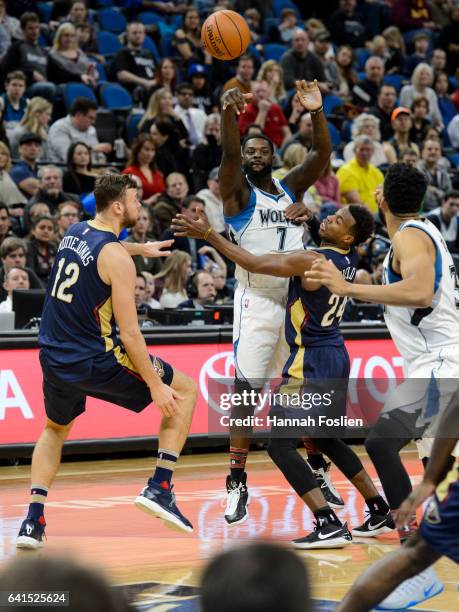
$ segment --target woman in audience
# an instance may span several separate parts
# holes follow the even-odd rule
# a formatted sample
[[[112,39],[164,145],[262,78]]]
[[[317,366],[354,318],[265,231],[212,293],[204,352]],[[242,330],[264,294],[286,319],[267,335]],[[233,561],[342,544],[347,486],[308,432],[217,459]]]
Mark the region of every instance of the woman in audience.
[[[361,135],[367,135],[373,140],[374,152],[372,157],[370,163],[377,167],[389,163],[383,149],[383,145],[381,143],[381,135],[379,127],[380,123],[380,119],[367,113],[361,113],[354,121],[352,125],[352,141],[346,144],[343,153],[344,161],[350,161],[354,156],[354,140]]]
[[[257,81],[265,81],[269,83],[272,93],[271,101],[276,104],[280,105],[286,102],[287,96],[284,85],[284,76],[282,67],[276,60],[266,60],[261,66],[257,76]]]
[[[412,113],[412,126],[409,133],[410,140],[420,146],[424,139],[427,130],[432,124],[427,118],[429,111],[429,103],[426,97],[422,96],[414,100],[411,107]]]
[[[12,165],[10,152],[8,147],[4,142],[0,141],[0,201],[1,201],[8,206],[15,204],[24,204],[28,201],[18,188],[16,184],[10,176],[9,171]]]
[[[338,180],[331,166],[331,161],[330,161],[319,179],[313,184],[322,200],[322,204],[331,203],[340,206],[341,204],[341,194]]]
[[[199,63],[211,64],[212,60],[211,56],[203,50],[201,39],[201,26],[199,12],[195,7],[190,6],[184,13],[182,27],[177,30],[171,45],[177,50],[178,54],[182,59],[184,64]]]
[[[186,139],[188,135],[186,128],[178,115],[173,108],[173,97],[171,92],[165,88],[161,88],[154,92],[151,96],[146,110],[138,126],[138,131],[148,133],[152,124],[159,119],[167,117],[173,121],[175,128],[179,134],[181,139]]]
[[[447,126],[457,113],[456,109],[449,94],[449,90],[450,86],[448,76],[446,72],[441,71],[436,73],[434,80],[433,87],[438,99],[438,103],[444,125]]]
[[[307,154],[307,150],[302,144],[298,143],[291,143],[284,151],[282,157],[282,166],[273,172],[273,177],[282,180],[289,171],[295,166],[303,163],[305,159]]]
[[[438,105],[437,97],[435,92],[432,88],[433,78],[433,69],[427,64],[422,62],[416,66],[412,74],[410,85],[405,85],[400,92],[400,105],[406,107],[410,108],[415,99],[422,96],[427,98],[429,105],[429,118],[432,122],[434,126],[440,129],[444,128],[442,117]]]
[[[41,137],[41,151],[40,160],[46,161],[48,158],[48,130],[53,108],[51,103],[47,100],[41,97],[33,97],[30,100],[25,112],[24,116],[17,127],[11,132],[9,138],[11,154],[14,159],[19,157],[18,147],[21,136],[27,133],[34,133]]]
[[[155,71],[155,78],[156,84],[150,90],[151,94],[159,89],[163,88],[173,94],[174,93],[177,81],[177,71],[176,66],[173,60],[165,56],[158,64]]]
[[[68,148],[67,161],[67,170],[64,174],[63,179],[63,190],[67,192],[77,194],[81,196],[86,195],[94,190],[94,186],[97,174],[92,171],[91,150],[85,143],[78,142],[73,144]]]
[[[153,227],[153,222],[151,208],[149,205],[142,204],[137,221],[125,242],[143,244],[151,240],[158,240],[158,236]],[[154,274],[158,273],[161,269],[161,258],[145,258],[139,255],[133,257],[134,262],[138,272],[143,272],[147,271]]]
[[[57,251],[55,229],[55,223],[53,217],[49,215],[40,215],[39,217],[33,218],[32,223],[31,238],[26,241],[27,245],[27,253],[26,266],[34,271],[42,283],[43,287],[46,287],[52,268]]]
[[[57,235],[58,240],[62,239],[70,226],[80,221],[81,209],[77,203],[72,201],[67,201],[59,204],[56,215]]]
[[[404,39],[398,27],[394,26],[390,26],[384,30],[382,34],[386,41],[388,50],[388,57],[385,63],[385,74],[399,74],[403,73],[405,62],[405,57],[406,51]]]
[[[347,45],[342,45],[338,50],[336,56],[336,62],[338,69],[339,88],[336,94],[343,98],[343,101],[349,101],[352,97],[352,89],[357,82],[358,78],[352,67],[353,61],[353,51],[351,47]]]
[[[70,82],[81,82],[92,87],[96,87],[98,76],[94,62],[90,60],[86,54],[78,47],[77,36],[75,28],[71,23],[65,23],[58,27],[52,48],[48,56],[48,65],[47,72],[48,80],[57,84],[64,84]]]
[[[192,271],[192,261],[189,254],[179,250],[176,250],[166,259],[162,271],[155,275],[155,279],[163,279],[163,290],[159,301],[163,308],[175,308],[182,302],[188,299],[186,288],[188,279]]]
[[[162,193],[165,189],[164,177],[160,170],[158,170],[155,159],[156,153],[156,146],[150,134],[140,134],[136,139],[133,144],[128,165],[123,171],[123,174],[133,174],[139,177],[142,182],[143,192],[143,200],[145,204],[150,205],[154,203],[157,198],[157,194]]]
[[[162,308],[158,300],[153,297],[155,292],[155,280],[154,275],[147,271],[143,271],[142,275],[145,279],[146,282],[145,299],[144,303],[148,305],[151,308],[156,309],[160,309]]]

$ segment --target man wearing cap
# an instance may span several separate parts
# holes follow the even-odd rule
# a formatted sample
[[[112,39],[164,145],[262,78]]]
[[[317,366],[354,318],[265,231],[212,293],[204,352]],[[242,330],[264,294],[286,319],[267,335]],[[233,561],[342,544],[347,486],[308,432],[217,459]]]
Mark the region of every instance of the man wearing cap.
[[[207,188],[200,190],[196,195],[203,200],[205,204],[205,212],[209,220],[209,222],[218,233],[223,233],[226,228],[223,212],[223,201],[220,194],[218,173],[220,168],[216,167],[211,170],[211,171],[208,177],[207,184]]]
[[[329,53],[331,46],[332,39],[328,30],[323,29],[318,31],[317,31],[314,37],[313,50],[322,63],[324,69],[326,80],[332,84],[335,92],[339,92],[340,82],[340,78],[338,68],[336,62],[329,57]]]
[[[208,82],[207,73],[205,66],[201,64],[192,64],[188,71],[188,77],[193,89],[193,97],[192,101],[193,107],[197,108],[205,112],[207,115],[218,110],[215,100]]]
[[[389,163],[391,164],[401,160],[402,154],[408,149],[413,149],[419,154],[419,149],[416,143],[409,141],[409,133],[412,126],[411,111],[405,107],[398,107],[393,110],[391,117],[392,126],[394,131],[394,136],[382,145]]]
[[[19,141],[19,151],[20,161],[14,165],[10,172],[11,177],[25,196],[29,198],[35,195],[39,188],[39,184],[37,160],[40,154],[42,138],[35,133],[30,132],[22,135]]]

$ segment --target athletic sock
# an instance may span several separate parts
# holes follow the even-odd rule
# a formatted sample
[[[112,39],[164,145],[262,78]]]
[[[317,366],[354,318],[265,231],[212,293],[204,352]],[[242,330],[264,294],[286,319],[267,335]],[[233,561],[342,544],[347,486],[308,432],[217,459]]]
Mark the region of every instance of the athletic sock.
[[[239,483],[241,480],[244,473],[245,469],[246,462],[249,450],[248,448],[241,448],[230,446],[230,468],[231,478],[235,481]]]
[[[153,476],[151,480],[156,484],[166,490],[170,490],[171,481],[174,469],[179,455],[173,451],[159,448],[158,450],[156,468]]]
[[[313,441],[309,438],[303,438],[303,444],[307,452],[308,462],[312,469],[316,471],[322,468],[325,470],[327,466],[327,462],[325,460],[323,454],[319,450]]]
[[[390,509],[388,505],[382,496],[378,495],[371,498],[366,499],[365,502],[371,514],[387,515]]]
[[[314,515],[319,525],[321,524],[321,518],[324,518],[330,523],[342,526],[342,523],[333,510],[333,509],[328,506],[326,506],[314,511]]]
[[[48,492],[48,488],[41,485],[32,485],[31,489],[30,502],[27,519],[37,520],[44,524],[44,504],[45,504]],[[43,519],[42,521],[39,519]]]

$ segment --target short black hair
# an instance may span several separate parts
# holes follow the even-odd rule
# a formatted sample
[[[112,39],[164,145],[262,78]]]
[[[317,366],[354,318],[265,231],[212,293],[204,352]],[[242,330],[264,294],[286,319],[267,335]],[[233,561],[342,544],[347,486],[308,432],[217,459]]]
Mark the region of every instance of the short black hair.
[[[5,210],[9,218],[10,214],[9,209],[7,205],[5,203],[0,201],[0,211],[3,210]]]
[[[193,91],[193,87],[191,83],[187,82],[182,82],[177,89],[177,93],[178,95],[184,91],[189,91],[189,90]]]
[[[23,13],[20,19],[20,25],[22,30],[23,30],[27,27],[28,23],[40,23],[40,19],[38,15],[38,14],[28,11],[30,12],[27,12]]]
[[[258,135],[251,135],[247,136],[243,139],[241,147],[243,151],[248,141],[255,139],[260,139],[264,140],[269,144],[270,148],[272,154],[274,154],[274,146],[272,142],[266,135],[262,134]]]
[[[205,208],[205,201],[201,198],[195,195],[191,194],[187,196],[186,196],[183,201],[181,205],[182,210],[183,209],[188,209],[191,205],[194,202],[198,202],[202,204]]]
[[[98,105],[94,100],[84,97],[80,96],[76,97],[72,103],[69,111],[71,116],[75,116],[77,113],[81,113],[85,115],[91,110],[98,110]]]
[[[425,175],[417,169],[402,163],[395,163],[388,168],[383,185],[383,191],[384,197],[388,204],[389,210],[396,215],[404,215],[417,213],[421,210],[428,184]]]
[[[446,192],[443,198],[443,202],[445,202],[449,199],[452,198],[456,199],[459,198],[459,190],[457,189],[453,189],[447,192]],[[1,210],[1,206],[0,204],[0,208]]]
[[[365,205],[349,204],[349,211],[354,219],[356,224],[352,228],[352,232],[354,236],[354,245],[356,246],[367,241],[366,240],[373,234],[375,225],[374,217],[370,210]]]

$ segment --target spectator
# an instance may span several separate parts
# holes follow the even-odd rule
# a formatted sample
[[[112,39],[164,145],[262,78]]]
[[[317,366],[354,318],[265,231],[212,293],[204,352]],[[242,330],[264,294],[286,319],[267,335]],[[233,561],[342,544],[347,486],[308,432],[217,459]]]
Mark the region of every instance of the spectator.
[[[227,284],[227,274],[226,265],[224,270],[217,265],[214,265],[211,270],[212,280],[213,278],[216,293],[215,302],[217,304],[224,304],[233,303],[233,298],[234,294],[231,288]]]
[[[112,150],[112,145],[109,143],[99,143],[96,130],[94,126],[98,106],[96,102],[90,99],[82,97],[76,97],[71,105],[70,113],[65,117],[52,124],[48,135],[50,157],[52,161],[63,163],[67,161],[67,155],[69,147],[74,143],[81,142],[91,148],[94,163],[101,159],[99,154],[109,154]]]
[[[164,88],[173,94],[175,91],[177,80],[177,71],[176,66],[173,60],[167,57],[163,57],[156,67],[155,74],[155,84],[150,90],[151,94],[158,89]]]
[[[380,57],[369,57],[365,64],[365,79],[357,83],[353,88],[353,102],[358,106],[364,109],[368,109],[377,103],[379,92],[383,83],[384,73],[384,64]]]
[[[413,149],[419,153],[418,145],[410,140],[410,132],[412,125],[411,113],[409,109],[402,107],[398,107],[393,111],[392,118],[392,122],[395,135],[384,144],[384,150],[389,163],[391,164],[400,161],[403,151],[407,149]]]
[[[157,83],[155,76],[155,61],[151,51],[143,48],[145,37],[145,26],[141,23],[135,21],[128,24],[126,30],[127,42],[126,46],[116,53],[111,66],[111,72],[115,75],[117,80],[132,93],[137,89],[139,93],[137,98],[145,105],[149,97],[152,89]]]
[[[194,192],[198,192],[201,189],[205,189],[207,185],[207,179],[211,170],[216,166],[220,165],[222,155],[220,123],[221,119],[219,114],[215,113],[207,116],[204,128],[204,142],[200,143],[193,151],[191,155],[190,164],[192,174],[193,188]]]
[[[251,543],[219,554],[209,563],[203,574],[201,581],[201,612],[234,612],[250,610],[250,612],[278,612],[282,610],[290,612],[312,612],[312,607],[307,570],[302,560],[291,551],[276,544],[266,543]]]
[[[447,72],[453,75],[459,67],[459,4],[455,2],[450,5],[451,23],[443,28],[439,35],[438,46],[442,48],[447,54]]]
[[[21,17],[20,22],[24,40],[19,40],[13,43],[9,48],[3,60],[3,73],[7,74],[12,71],[17,70],[21,70],[26,75],[27,83],[27,97],[41,96],[53,102],[56,92],[56,84],[47,81],[47,75],[48,53],[38,42],[40,34],[40,21],[37,14],[29,12],[25,12]]]
[[[459,148],[459,113],[454,118],[449,124],[447,130],[448,136],[450,140],[453,147]]]
[[[186,300],[178,304],[177,308],[190,308],[198,310],[203,310],[206,305],[214,304],[216,296],[216,292],[213,279],[210,273],[203,270],[194,273],[187,286],[189,298]]]
[[[351,100],[351,92],[354,86],[357,82],[357,76],[352,67],[353,61],[353,49],[348,45],[343,45],[338,48],[335,61],[338,69],[339,86],[337,94],[344,99],[342,100],[347,102]]]
[[[345,145],[343,152],[344,161],[350,161],[354,156],[354,142],[357,137],[363,134],[367,135],[372,139],[374,150],[370,163],[377,167],[388,163],[388,161],[382,144],[381,143],[381,135],[379,127],[380,122],[378,118],[371,114],[361,113],[354,121],[352,125],[352,139],[354,139]]]
[[[308,151],[301,143],[292,143],[283,148],[282,159],[282,166],[273,172],[273,178],[282,180],[289,171],[295,166],[303,163]]]
[[[201,40],[201,27],[199,13],[195,7],[191,6],[184,11],[182,27],[176,31],[172,44],[174,48],[178,51],[178,55],[182,58],[183,63],[188,65],[192,63],[200,63],[211,64],[211,57],[207,52],[203,52]]]
[[[25,74],[21,71],[17,70],[7,74],[5,83],[6,91],[2,94],[0,98],[3,109],[3,122],[8,140],[12,132],[20,122],[24,116],[28,101],[24,94],[26,87],[26,79]]]
[[[155,121],[150,128],[150,134],[156,147],[156,160],[158,168],[165,177],[173,172],[177,172],[182,166],[181,159],[177,159],[180,151],[180,135],[177,131],[173,121],[169,116]]]
[[[398,27],[394,26],[390,26],[384,30],[382,34],[386,41],[389,55],[385,63],[385,74],[402,74],[405,66],[405,43],[402,35]]]
[[[329,57],[329,53],[332,41],[330,33],[326,30],[319,30],[315,35],[313,45],[314,52],[321,61],[324,71],[326,81],[332,86],[334,93],[338,94],[340,89],[340,82],[341,82],[339,70],[334,59]]]
[[[450,24],[450,13],[449,9],[450,5],[450,0],[427,0],[427,4],[430,10],[432,21],[436,24],[437,28],[443,28]]]
[[[393,133],[392,122],[392,113],[395,108],[397,96],[397,93],[395,87],[391,85],[383,84],[378,93],[377,104],[369,109],[368,112],[376,117],[380,120],[381,140],[385,141],[392,137]]]
[[[442,153],[440,141],[429,139],[424,142],[422,150],[422,158],[418,165],[418,169],[424,173],[428,181],[428,185],[426,195],[424,199],[423,210],[429,212],[439,207],[446,193],[452,190],[452,184],[447,172],[441,167],[439,163]]]
[[[33,224],[39,217],[44,216],[51,216],[51,213],[49,207],[46,203],[42,202],[36,202],[30,206],[29,210],[30,222]],[[27,232],[30,233],[29,228],[28,228]]]
[[[459,113],[459,67],[456,71],[455,75],[456,83],[456,88],[455,92],[451,95],[451,99],[458,113]]]
[[[63,179],[63,187],[65,191],[79,195],[82,199],[85,195],[93,192],[97,174],[92,170],[91,151],[90,147],[86,144],[82,142],[73,142],[70,146],[67,153],[67,169],[64,174]]]
[[[261,42],[262,34],[262,21],[260,12],[255,8],[248,8],[244,13],[244,18],[249,27],[250,33],[250,44],[256,45]]]
[[[26,133],[19,139],[19,149],[20,161],[14,165],[10,173],[11,177],[24,195],[28,198],[33,197],[39,188],[38,169],[37,160],[40,155],[41,143],[41,138],[37,134],[31,133]]]
[[[102,62],[105,62],[103,56],[97,56],[98,47],[97,43],[96,34],[93,21],[86,5],[86,1],[73,0],[67,17],[67,20],[74,25],[77,32],[77,37],[79,41],[79,45],[82,50],[95,56],[100,57]],[[84,39],[80,36],[83,31],[84,33]]]
[[[0,197],[2,202],[8,206],[15,204],[25,204],[28,200],[19,189],[15,182],[10,175],[9,171],[11,170],[11,158],[9,150],[6,144],[0,141]]]
[[[179,250],[175,250],[167,259],[161,271],[155,275],[155,279],[163,279],[163,290],[159,301],[162,308],[176,308],[182,302],[188,298],[186,288],[188,279],[192,272],[191,259],[189,254]]]
[[[17,158],[19,153],[18,146],[20,137],[26,133],[34,133],[41,137],[41,159],[45,161],[48,159],[48,127],[52,114],[52,104],[44,98],[40,97],[35,97],[30,100],[23,117],[19,124],[9,135],[9,140],[12,157]]]
[[[192,271],[202,268],[202,262],[199,256],[199,251],[205,244],[204,240],[185,237],[176,237],[170,227],[164,230],[160,237],[161,240],[166,240],[175,239],[170,250],[179,250],[189,254],[191,258]],[[205,204],[203,199],[193,195],[189,195],[183,201],[180,212],[186,216],[195,217],[204,211]]]
[[[453,104],[449,95],[449,81],[447,73],[442,71],[436,71],[434,79],[433,88],[437,96],[439,109],[441,113],[443,123],[446,127],[456,115],[456,110],[454,104]]]
[[[71,201],[67,201],[59,204],[56,215],[57,235],[58,241],[63,238],[70,226],[80,221],[81,215],[81,207],[75,202]]]
[[[329,20],[329,27],[334,43],[340,45],[348,45],[354,48],[363,47],[366,39],[365,32],[365,25],[363,16],[356,8],[357,0],[340,0],[339,9],[332,14]]]
[[[146,279],[141,272],[137,272],[135,287],[135,294],[134,292],[135,304],[138,311],[147,307],[146,300]]]
[[[435,25],[432,19],[431,12],[426,0],[395,0],[392,4],[392,20],[403,32],[422,29],[433,30]]]
[[[429,57],[428,53],[430,42],[430,37],[428,33],[422,31],[414,35],[413,39],[414,45],[414,52],[406,58],[405,70],[405,74],[411,75],[415,68],[421,63],[429,63]]]
[[[284,85],[284,80],[283,69],[277,61],[273,60],[267,60],[260,67],[256,80],[260,82],[265,81],[270,85],[272,94],[271,99],[272,102],[279,105],[286,101],[287,97]]]
[[[188,134],[188,140],[192,148],[195,147],[204,140],[204,127],[206,119],[206,115],[204,111],[197,108],[193,108],[193,89],[191,84],[187,83],[183,83],[177,88],[178,102],[174,110],[185,126]]]
[[[186,138],[187,134],[186,129],[173,108],[173,96],[171,91],[167,88],[160,88],[153,93],[150,98],[145,112],[138,126],[139,131],[148,132],[152,124],[158,120],[166,117],[170,118],[174,123],[182,138]]]
[[[434,76],[437,72],[446,71],[446,64],[447,58],[446,53],[443,49],[437,48],[433,52],[430,64],[434,72]]]
[[[0,59],[11,44],[13,40],[21,40],[23,36],[19,20],[18,19],[7,14],[7,4],[6,0],[0,0],[0,26],[3,36],[3,48],[0,48]]]
[[[452,254],[459,255],[459,190],[453,190],[445,193],[442,201],[441,206],[431,211],[427,217],[437,228],[441,233],[449,249]]]
[[[298,143],[304,147],[309,150],[312,146],[313,134],[313,128],[312,121],[311,117],[309,113],[303,113],[300,120],[298,132],[297,132],[287,139],[281,152],[281,155],[291,144]]]
[[[144,203],[148,205],[152,204],[157,200],[157,196],[165,190],[165,186],[163,174],[158,169],[155,161],[156,151],[156,146],[150,134],[140,134],[133,144],[130,155],[128,166],[123,170],[123,174],[132,174],[138,176],[142,182]]]
[[[318,194],[321,199],[323,205],[330,203],[340,207],[341,203],[341,198],[339,182],[331,167],[331,162],[329,162],[323,172],[321,176],[314,184]]]
[[[292,39],[291,49],[285,52],[280,59],[280,64],[284,72],[284,84],[287,89],[292,89],[295,85],[295,80],[305,80],[310,81],[317,79],[320,88],[323,94],[330,93],[331,87],[325,82],[326,78],[322,64],[317,56],[308,50],[309,40],[308,34],[304,30],[297,28]]]
[[[152,240],[158,240],[158,235],[155,227],[153,228],[152,212],[150,206],[142,204],[137,221],[126,240],[129,243],[144,244]],[[137,271],[140,272],[148,271],[154,274],[158,272],[161,268],[161,258],[156,258],[144,257],[140,255],[135,255],[133,258]]]
[[[40,280],[45,289],[54,263],[54,261],[57,251],[55,229],[55,223],[53,217],[49,215],[42,215],[32,220],[31,238],[26,241],[27,247],[27,257],[26,262],[28,267],[34,271]]]
[[[63,183],[62,170],[54,165],[42,166],[38,169],[39,184],[39,189],[28,204],[33,204],[37,202],[41,202],[47,204],[52,215],[56,213],[58,206],[63,202],[71,200],[79,204],[79,197],[74,193],[68,193],[63,191]]]
[[[15,267],[25,268],[29,279],[30,289],[42,288],[42,285],[39,279],[33,270],[25,267],[26,263],[26,245],[25,240],[12,236],[6,238],[0,245],[0,257],[1,261],[0,270],[0,300],[4,300],[7,296],[7,292],[2,285],[9,270]]]
[[[431,123],[427,118],[429,111],[429,104],[427,98],[421,97],[414,100],[411,108],[412,112],[412,126],[409,133],[409,137],[411,141],[415,142],[418,146],[421,145],[425,137],[427,130],[431,125]]]
[[[0,313],[9,312],[13,311],[12,295],[14,290],[29,289],[30,287],[29,278],[27,272],[24,268],[12,267],[5,275],[5,279],[2,286],[7,293],[6,299],[0,303]]]
[[[218,110],[211,87],[209,83],[206,68],[201,64],[192,64],[188,71],[188,78],[190,79],[193,91],[192,105],[207,114]]]
[[[158,223],[160,236],[164,230],[169,229],[173,217],[179,212],[186,197],[189,191],[189,187],[186,178],[183,174],[174,172],[170,174],[166,177],[166,192],[160,196],[154,208],[154,214]]]
[[[290,44],[298,25],[298,19],[294,10],[290,7],[286,7],[281,10],[280,18],[280,22],[277,29],[274,26],[269,33],[269,41],[276,42],[283,44]]]
[[[205,212],[211,225],[217,233],[221,233],[225,232],[226,228],[223,212],[223,201],[221,197],[219,186],[219,170],[217,166],[210,171],[207,182],[207,188],[202,189],[197,193],[197,197],[203,199],[205,206]]]
[[[223,87],[223,92],[236,87],[241,90],[242,93],[251,93],[252,89],[252,80],[255,73],[255,63],[253,58],[249,55],[246,54],[239,57],[235,76],[228,80]]]
[[[419,155],[417,151],[413,149],[409,148],[410,149],[405,149],[401,155],[401,163],[407,164],[408,165],[412,167],[416,167],[419,161]]]
[[[373,212],[377,212],[377,205],[374,194],[375,190],[383,183],[384,177],[380,170],[371,164],[370,160],[374,152],[373,140],[367,136],[363,135],[356,138],[354,148],[355,156],[351,161],[347,162],[339,168],[337,175],[340,185],[341,196],[347,204],[354,203],[363,203]]]
[[[9,212],[8,206],[4,203],[0,201],[0,246],[5,239],[9,237],[14,235],[11,229],[10,213]]]
[[[60,25],[54,38],[53,45],[48,57],[48,78],[53,82],[57,84],[65,84],[69,82],[80,82],[93,88],[97,85],[98,75],[94,62],[78,47],[76,29],[72,24],[67,22]]]
[[[286,118],[280,106],[271,102],[272,91],[270,85],[265,81],[257,82],[253,83],[253,96],[246,106],[245,111],[239,117],[239,127],[242,137],[246,134],[248,125],[255,123],[261,126],[265,135],[273,142],[276,147],[280,148],[291,135]]]
[[[415,99],[422,96],[427,98],[429,105],[429,118],[435,127],[443,128],[442,118],[438,107],[437,98],[435,93],[431,86],[433,82],[433,72],[431,67],[425,63],[420,63],[413,72],[411,79],[411,85],[405,85],[400,92],[400,105],[406,107],[410,108]]]
[[[145,279],[146,283],[145,292],[145,304],[150,308],[155,309],[161,309],[161,305],[153,296],[155,292],[155,280],[153,274],[143,270],[142,275]]]
[[[286,107],[284,113],[287,118],[288,116],[288,125],[292,133],[292,134],[296,134],[299,129],[299,126],[301,118],[306,111],[298,98],[296,91],[291,97],[289,102]]]

